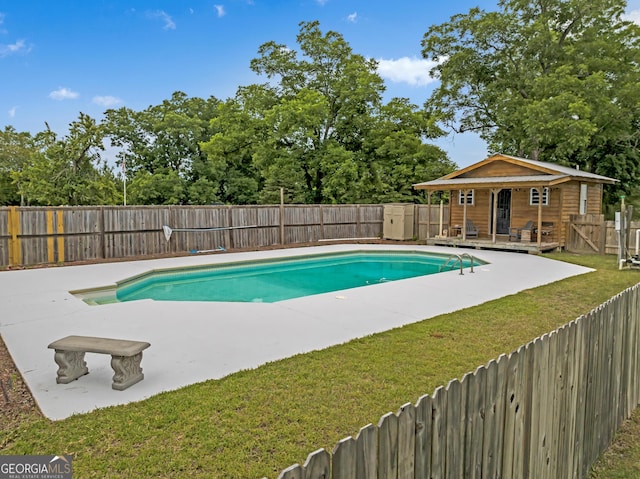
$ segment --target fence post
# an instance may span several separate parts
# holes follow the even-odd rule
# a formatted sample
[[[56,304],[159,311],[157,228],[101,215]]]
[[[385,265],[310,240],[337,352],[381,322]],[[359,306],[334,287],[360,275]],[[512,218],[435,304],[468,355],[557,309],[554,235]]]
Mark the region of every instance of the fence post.
[[[46,209],[46,222],[47,244],[47,259],[50,264],[55,263],[55,254],[54,235],[54,231],[53,224],[54,226],[53,215],[53,209]]]
[[[168,208],[168,212],[169,222],[170,227],[175,228],[179,225],[176,224],[176,215],[175,210],[172,205],[170,205],[166,208]],[[173,254],[177,251],[177,246],[175,236],[173,242],[169,241],[169,252]]]
[[[65,244],[64,229],[63,209],[56,209],[56,224],[57,246],[57,251],[58,255],[57,260],[60,263],[64,263],[65,259],[65,253],[64,248]]]
[[[104,259],[106,258],[106,253],[105,230],[105,210],[104,206],[101,206],[99,212],[98,224],[100,241],[100,250],[101,258]]]
[[[234,225],[233,222],[233,217],[232,206],[228,204],[227,209],[227,226],[229,229],[227,230],[228,236],[228,243],[227,248],[232,249],[235,247],[234,242],[233,232],[234,230],[232,229]]]
[[[20,234],[20,214],[16,206],[10,206],[9,209],[8,218],[9,246],[9,266],[21,265],[21,245],[18,237]]]
[[[280,244],[283,245],[285,244],[285,236],[284,213],[284,188],[280,188],[280,240]]]

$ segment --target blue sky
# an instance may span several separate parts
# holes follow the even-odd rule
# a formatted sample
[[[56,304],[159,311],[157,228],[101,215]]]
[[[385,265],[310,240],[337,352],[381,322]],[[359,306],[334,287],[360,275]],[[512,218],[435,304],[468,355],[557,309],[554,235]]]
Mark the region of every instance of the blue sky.
[[[333,30],[342,34],[355,52],[381,61],[379,71],[387,87],[387,99],[396,96],[406,97],[421,106],[436,84],[427,75],[429,64],[420,57],[420,42],[429,26],[445,22],[455,13],[464,13],[476,5],[488,10],[496,9],[496,0],[399,0],[395,2],[371,0],[195,0],[146,2],[113,0],[20,1],[0,0],[0,130],[10,124],[19,131],[39,132],[45,129],[45,120],[57,133],[64,134],[81,111],[99,120],[107,108],[127,107],[138,110],[160,103],[178,89],[190,96],[226,98],[234,96],[237,87],[261,81],[248,67],[261,44],[270,40],[296,47],[295,39],[301,21],[319,20],[322,31]],[[446,137],[437,142],[460,167],[483,159],[487,153],[484,143],[472,134]],[[632,0],[629,10],[640,9],[640,0]]]

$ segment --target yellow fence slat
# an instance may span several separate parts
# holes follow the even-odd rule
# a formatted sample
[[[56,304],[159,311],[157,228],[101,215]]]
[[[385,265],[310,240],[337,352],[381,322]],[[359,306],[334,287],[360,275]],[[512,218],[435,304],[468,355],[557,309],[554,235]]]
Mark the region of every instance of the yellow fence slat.
[[[62,263],[65,261],[64,240],[64,231],[63,210],[56,210],[57,222],[57,244],[58,258],[58,262]]]
[[[47,210],[46,213],[47,242],[47,256],[49,264],[55,262],[54,237],[53,236],[54,232],[53,223],[54,225],[53,216],[53,210]]]
[[[9,242],[9,266],[20,265],[22,262],[21,245],[18,237],[20,234],[20,216],[16,206],[10,206],[9,211],[8,228],[10,237]]]

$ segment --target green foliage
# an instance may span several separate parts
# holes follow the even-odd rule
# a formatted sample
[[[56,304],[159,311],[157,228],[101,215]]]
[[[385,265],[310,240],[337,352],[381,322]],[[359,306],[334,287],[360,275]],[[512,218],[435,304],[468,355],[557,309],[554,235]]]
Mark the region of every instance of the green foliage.
[[[317,22],[302,22],[297,40],[301,53],[273,41],[263,44],[258,51],[260,56],[251,62],[251,68],[271,81],[270,85],[255,85],[240,89],[235,99],[227,101],[212,124],[215,134],[201,147],[208,155],[212,178],[217,174],[225,177],[238,170],[255,180],[259,200],[264,202],[278,201],[281,187],[285,190],[287,201],[310,203],[351,203],[381,201],[421,201],[421,197],[410,188],[412,183],[432,179],[453,169],[444,152],[423,142],[423,138],[431,138],[441,134],[434,121],[404,99],[394,99],[385,106],[381,99],[384,85],[376,70],[378,64],[355,53],[341,35],[332,31],[322,33]],[[238,197],[226,194],[224,200],[238,202]]]
[[[0,205],[17,205],[24,204],[24,199],[20,194],[20,187],[19,174],[27,163],[34,149],[34,140],[30,134],[25,132],[19,133],[12,126],[8,126],[2,131],[0,131]]]
[[[155,170],[153,174],[148,171],[143,169],[136,172],[127,189],[128,201],[131,204],[147,204],[154,205],[165,204],[170,205],[181,204],[185,201],[186,193],[185,182],[175,170],[165,168]]]
[[[22,165],[21,169],[12,171],[13,182],[18,186],[18,191],[28,204],[43,205],[68,205],[113,204],[119,200],[119,195],[112,171],[102,162],[99,151],[104,150],[102,127],[92,118],[80,112],[78,121],[71,122],[68,135],[60,140],[50,129],[36,135],[28,158]]]
[[[385,105],[382,101],[384,86],[375,61],[355,53],[339,32],[321,32],[318,21],[301,23],[297,40],[299,52],[272,41],[263,44],[249,66],[269,82],[239,87],[234,98],[225,100],[192,98],[177,90],[170,98],[139,112],[126,107],[107,110],[100,124],[83,113],[70,127],[69,134],[61,139],[48,129],[32,138],[7,127],[0,137],[0,204],[109,204],[122,201],[126,175],[127,204],[247,204],[280,202],[280,189],[284,189],[287,203],[361,203],[383,201],[423,202],[423,194],[412,190],[412,183],[430,180],[454,170],[444,151],[424,141],[442,135],[433,118],[405,99],[394,99]],[[117,177],[104,160],[105,144],[116,150],[116,162],[123,170]]]
[[[434,73],[442,81],[426,105],[444,124],[459,131],[477,131],[489,144],[491,150],[579,167],[584,170],[622,180],[619,187],[610,188],[605,201],[610,201],[621,192],[630,192],[638,176],[640,164],[636,145],[640,137],[640,30],[638,26],[620,19],[627,3],[623,0],[550,0],[535,2],[520,0],[501,0],[498,12],[485,12],[477,8],[452,17],[449,22],[431,27],[422,41],[424,56],[441,61]]]
[[[219,101],[211,96],[208,100],[192,98],[181,92],[174,92],[170,99],[139,112],[124,107],[116,110],[107,110],[104,123],[105,133],[110,140],[112,146],[118,148],[118,162],[126,164],[126,174],[131,176],[132,188],[131,202],[145,204],[173,204],[189,202],[195,203],[215,197],[215,194],[205,194],[201,188],[205,183],[201,181],[197,187],[189,188],[188,183],[196,183],[201,178],[207,179],[202,173],[205,156],[199,144],[210,136],[209,122],[216,114]],[[159,175],[157,180],[149,179],[147,175]],[[145,188],[158,188],[153,190],[141,191],[143,184]],[[195,196],[192,200],[188,196],[192,191]]]

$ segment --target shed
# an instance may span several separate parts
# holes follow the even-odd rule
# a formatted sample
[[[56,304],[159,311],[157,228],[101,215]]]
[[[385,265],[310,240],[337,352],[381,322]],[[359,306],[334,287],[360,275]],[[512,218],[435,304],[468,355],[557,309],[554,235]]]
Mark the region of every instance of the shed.
[[[559,247],[565,247],[566,230],[571,214],[598,214],[602,213],[603,185],[617,183],[615,179],[551,163],[538,161],[501,154],[496,154],[484,160],[434,180],[412,185],[416,189],[427,190],[428,204],[431,205],[431,194],[436,191],[450,191],[449,226],[459,225],[461,239],[466,241],[466,226],[470,221],[478,231],[478,238],[496,242],[535,241],[539,248],[544,241]],[[522,236],[526,225],[531,235]]]

